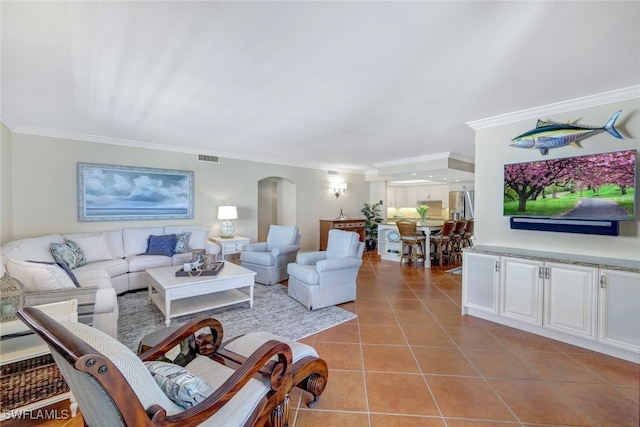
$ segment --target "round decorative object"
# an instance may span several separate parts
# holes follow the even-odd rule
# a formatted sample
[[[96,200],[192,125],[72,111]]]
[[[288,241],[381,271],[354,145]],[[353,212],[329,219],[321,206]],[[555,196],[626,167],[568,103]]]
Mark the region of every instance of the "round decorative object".
[[[398,232],[396,231],[392,231],[387,234],[388,241],[398,241],[400,238],[400,236]]]
[[[10,276],[5,272],[4,276],[0,280],[0,321],[7,321],[14,320],[16,312],[24,306],[24,289],[22,283],[16,279]]]

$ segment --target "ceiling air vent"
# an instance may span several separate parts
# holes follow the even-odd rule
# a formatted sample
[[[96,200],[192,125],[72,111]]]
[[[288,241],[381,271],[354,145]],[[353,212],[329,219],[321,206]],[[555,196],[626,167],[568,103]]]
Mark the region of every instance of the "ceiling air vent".
[[[220,163],[220,159],[218,156],[202,155],[198,155],[198,160],[203,161],[215,163]]]
[[[330,175],[338,175],[339,173],[340,172],[336,171],[329,170],[328,173]]]

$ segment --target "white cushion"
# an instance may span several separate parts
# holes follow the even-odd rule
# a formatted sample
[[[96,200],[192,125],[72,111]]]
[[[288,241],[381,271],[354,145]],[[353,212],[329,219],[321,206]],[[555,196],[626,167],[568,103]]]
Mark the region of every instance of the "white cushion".
[[[329,230],[329,234],[326,259],[330,259],[335,258],[354,257],[357,255],[359,239],[358,233],[339,230]]]
[[[187,231],[191,233],[188,243],[188,250],[199,249],[205,249],[210,231],[209,227],[203,225],[199,225],[191,226],[186,225],[182,226],[166,226],[164,229],[164,234],[179,234]]]
[[[25,292],[35,292],[64,289],[76,289],[76,286],[64,270],[55,264],[42,264],[25,261],[9,259],[6,266],[10,276],[20,281],[24,286]]]
[[[295,244],[296,242],[298,231],[298,226],[291,226],[271,225],[268,233],[267,240],[267,250],[269,251],[278,246],[288,245]]]
[[[123,241],[125,256],[136,255],[144,253],[147,251],[148,243],[148,239],[150,235],[163,235],[164,231],[163,227],[148,227],[144,228],[127,228],[123,229]]]
[[[54,259],[50,249],[50,243],[63,243],[64,241],[63,237],[58,234],[50,235],[39,237],[20,240],[17,246],[24,260],[44,261],[53,262]]]
[[[318,354],[314,348],[306,344],[291,340],[266,332],[251,332],[231,341],[225,345],[225,349],[245,357],[249,357],[254,352],[263,344],[270,340],[275,340],[283,342],[291,347],[292,353],[292,362],[294,363],[307,356],[318,357]]]
[[[99,234],[73,235],[73,238],[69,237],[68,239],[75,242],[82,250],[88,263],[113,259],[106,236],[103,232]]]

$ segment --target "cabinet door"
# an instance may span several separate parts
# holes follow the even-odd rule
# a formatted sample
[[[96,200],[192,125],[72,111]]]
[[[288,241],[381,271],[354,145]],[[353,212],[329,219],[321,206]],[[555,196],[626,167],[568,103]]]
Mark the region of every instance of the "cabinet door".
[[[597,317],[596,307],[597,295],[596,279],[597,269],[593,267],[587,267],[555,263],[546,263],[544,270],[544,327],[584,338],[595,340]]]
[[[601,269],[599,283],[599,327],[598,340],[609,345],[636,352],[640,352],[640,274],[605,269]]]
[[[499,270],[500,260],[499,256],[478,253],[464,252],[463,257],[462,285],[463,297],[463,308],[472,307],[494,313],[498,313],[498,298]]]
[[[543,262],[516,258],[502,257],[501,263],[500,288],[500,315],[532,324],[542,326],[542,298]]]

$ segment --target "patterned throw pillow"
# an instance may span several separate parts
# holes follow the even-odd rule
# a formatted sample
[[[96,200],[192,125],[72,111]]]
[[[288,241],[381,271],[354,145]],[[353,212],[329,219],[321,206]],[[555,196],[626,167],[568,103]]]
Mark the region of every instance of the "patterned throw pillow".
[[[213,393],[214,389],[204,380],[180,366],[171,363],[159,361],[143,362],[149,370],[152,376],[158,385],[169,398],[178,405],[186,409],[193,407]]]
[[[182,232],[184,233],[177,234],[176,237],[177,240],[176,245],[174,249],[174,253],[178,254],[179,253],[183,253],[190,252],[191,249],[189,248],[188,244],[191,234],[191,232]]]
[[[85,265],[87,262],[82,249],[75,242],[68,240],[63,243],[50,243],[50,249],[53,257],[57,262],[66,264],[72,269]]]
[[[147,250],[146,255],[164,255],[170,257],[174,254],[174,248],[175,248],[177,239],[175,234],[171,234],[169,235],[164,235],[160,236],[150,235],[148,239],[148,246]]]

